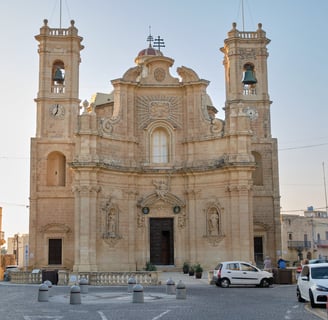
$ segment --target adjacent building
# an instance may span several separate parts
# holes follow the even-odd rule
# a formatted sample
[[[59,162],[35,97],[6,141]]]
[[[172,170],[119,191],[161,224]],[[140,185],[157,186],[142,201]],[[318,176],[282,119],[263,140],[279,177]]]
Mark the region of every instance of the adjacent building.
[[[256,31],[239,31],[234,23],[221,49],[225,71],[226,99],[223,111],[217,111],[207,92],[208,81],[201,78],[196,71],[183,65],[172,71],[174,60],[161,51],[161,41],[155,41],[150,34],[146,48],[136,52],[135,65],[128,68],[122,77],[112,80],[112,89],[107,93],[97,93],[88,101],[81,102],[79,95],[79,66],[81,61],[82,39],[73,21],[68,28],[50,28],[46,19],[36,38],[39,44],[39,88],[36,100],[37,114],[36,135],[31,141],[30,230],[29,268],[64,268],[76,271],[93,271],[142,270],[148,262],[157,265],[169,265],[181,267],[184,262],[201,263],[206,269],[215,266],[218,261],[236,259],[262,263],[264,255],[270,255],[274,260],[281,249],[281,231],[278,169],[277,140],[271,136],[270,106],[267,65],[269,40],[261,24]]]
[[[283,257],[291,262],[301,261],[303,259],[328,259],[328,216],[327,211],[313,210],[313,207],[309,207],[302,215],[290,214],[282,214],[282,233]]]

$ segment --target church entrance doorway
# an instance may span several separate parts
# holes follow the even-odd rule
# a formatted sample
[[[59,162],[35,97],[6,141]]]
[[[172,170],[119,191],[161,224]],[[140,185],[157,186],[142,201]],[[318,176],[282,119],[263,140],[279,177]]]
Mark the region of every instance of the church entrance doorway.
[[[150,218],[150,262],[155,265],[174,265],[174,247],[173,243],[174,239],[173,234],[173,218]]]

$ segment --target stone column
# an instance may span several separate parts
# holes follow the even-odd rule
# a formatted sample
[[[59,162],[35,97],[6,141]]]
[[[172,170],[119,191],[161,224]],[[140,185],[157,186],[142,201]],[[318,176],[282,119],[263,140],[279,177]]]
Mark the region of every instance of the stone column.
[[[73,191],[75,191],[75,245],[74,250],[75,254],[75,258],[73,270],[80,272],[86,272],[97,271],[96,255],[97,251],[96,244],[96,238],[97,234],[96,230],[97,210],[97,197],[100,187],[96,185],[83,185],[75,187]]]

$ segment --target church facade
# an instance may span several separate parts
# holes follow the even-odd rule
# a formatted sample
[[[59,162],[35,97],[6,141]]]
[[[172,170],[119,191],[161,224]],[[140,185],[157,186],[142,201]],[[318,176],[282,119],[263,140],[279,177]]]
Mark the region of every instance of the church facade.
[[[61,268],[76,271],[94,271],[143,270],[146,264],[181,267],[184,262],[199,263],[206,268],[213,268],[219,261],[239,259],[261,264],[264,255],[270,255],[273,260],[281,248],[281,237],[277,142],[271,135],[270,112],[271,103],[268,92],[267,61],[268,55],[267,46],[270,41],[261,25],[254,32],[240,32],[234,23],[221,49],[225,71],[226,97],[223,120],[215,116],[217,111],[206,91],[209,81],[201,79],[195,71],[185,66],[177,67],[177,77],[172,76],[170,71],[175,61],[156,48],[150,35],[149,46],[137,55],[134,66],[128,69],[122,77],[112,81],[113,90],[108,93],[96,93],[89,102],[79,100],[79,67],[83,45],[73,20],[67,29],[50,27],[45,19],[36,38],[39,44],[39,90],[35,99],[37,108],[37,131],[31,142],[30,223],[29,264],[31,268]]]

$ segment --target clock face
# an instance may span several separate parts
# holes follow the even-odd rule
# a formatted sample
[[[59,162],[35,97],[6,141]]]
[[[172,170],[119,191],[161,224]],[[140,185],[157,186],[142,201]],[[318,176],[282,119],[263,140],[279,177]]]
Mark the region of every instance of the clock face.
[[[258,115],[258,113],[256,109],[252,107],[247,107],[245,110],[246,113],[251,120],[257,119]]]
[[[50,115],[55,118],[63,118],[65,114],[65,110],[63,106],[59,104],[53,104],[52,106],[51,104],[50,111]]]

